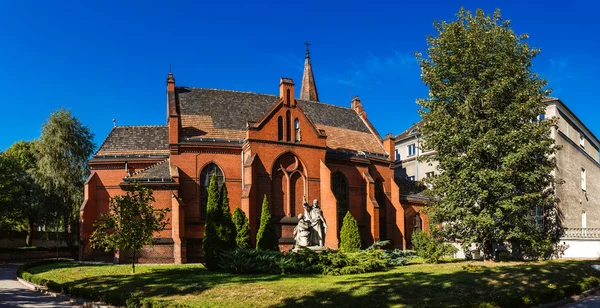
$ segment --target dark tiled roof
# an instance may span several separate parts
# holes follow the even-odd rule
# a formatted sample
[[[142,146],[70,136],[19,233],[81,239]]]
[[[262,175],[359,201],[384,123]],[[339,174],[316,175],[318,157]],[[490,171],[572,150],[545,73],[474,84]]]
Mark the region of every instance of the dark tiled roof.
[[[348,129],[365,133],[372,133],[354,110],[348,108],[316,102],[297,100],[301,105],[312,121],[316,124],[341,128]]]
[[[126,154],[159,154],[168,153],[168,126],[118,126],[113,128],[95,155]]]
[[[407,129],[403,132],[396,136],[396,142],[400,141],[408,137],[410,137],[419,134],[419,131],[424,122],[423,120],[420,121],[412,125]]]
[[[129,181],[138,180],[155,180],[172,181],[170,173],[170,164],[168,159],[167,159],[160,162],[130,175],[125,180]]]

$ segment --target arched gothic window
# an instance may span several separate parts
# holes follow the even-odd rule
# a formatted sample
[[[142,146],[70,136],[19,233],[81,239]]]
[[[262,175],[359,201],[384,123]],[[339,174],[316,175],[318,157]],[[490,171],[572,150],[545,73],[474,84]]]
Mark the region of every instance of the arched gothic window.
[[[294,130],[295,142],[297,142],[301,141],[301,136],[299,120],[296,118],[294,121]]]
[[[344,217],[349,210],[349,192],[347,181],[345,176],[341,172],[337,172],[332,175],[331,186],[332,191],[336,199],[336,206],[338,218],[338,230],[341,230],[342,224]]]
[[[220,190],[224,182],[224,178],[223,173],[219,167],[215,163],[210,163],[203,168],[200,175],[200,221],[204,222],[206,218],[206,214],[208,197],[208,190],[212,176],[216,175],[217,184]]]
[[[284,133],[284,126],[283,119],[280,115],[278,118],[278,141],[283,141]]]

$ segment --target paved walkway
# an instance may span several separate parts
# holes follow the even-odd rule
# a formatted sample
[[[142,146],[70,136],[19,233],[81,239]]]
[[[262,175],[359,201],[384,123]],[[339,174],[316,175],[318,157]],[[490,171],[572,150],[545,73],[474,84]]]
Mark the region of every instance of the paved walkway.
[[[566,308],[600,308],[600,292],[597,293],[581,301],[564,306]]]
[[[16,271],[19,265],[20,264],[0,264],[0,307],[70,307],[76,307],[66,302],[62,302],[56,299],[28,289],[16,280]]]

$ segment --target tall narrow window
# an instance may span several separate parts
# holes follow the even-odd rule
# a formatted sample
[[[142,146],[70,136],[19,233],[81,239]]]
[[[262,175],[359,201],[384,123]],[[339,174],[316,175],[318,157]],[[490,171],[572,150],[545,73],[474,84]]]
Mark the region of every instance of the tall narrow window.
[[[375,183],[375,197],[377,202],[379,206],[379,222],[380,240],[387,239],[387,220],[386,199],[383,184],[379,179]]]
[[[581,132],[579,135],[579,143],[581,147],[585,147],[585,138],[583,134]]]
[[[584,191],[586,191],[586,170],[585,168],[581,168],[581,189]]]
[[[291,103],[290,91],[288,88],[286,91],[286,101],[289,106]]]
[[[338,217],[338,232],[341,230],[343,219],[346,214],[349,210],[349,197],[347,180],[343,174],[339,172],[337,172],[332,175],[332,179],[331,184],[332,191],[336,199],[336,205]]]
[[[414,218],[413,221],[413,233],[414,235],[417,231],[418,232],[422,231],[422,220],[419,213],[416,213]]]
[[[416,154],[416,148],[415,144],[410,144],[408,147],[408,156],[411,156]]]
[[[395,160],[398,161],[400,160],[400,154],[398,149],[395,149]]]
[[[297,142],[301,141],[301,134],[299,120],[296,118],[294,121],[294,130],[295,142]]]
[[[283,119],[280,115],[278,118],[278,139],[279,141],[283,141],[284,129]]]
[[[216,175],[216,179],[219,189],[221,188],[224,182],[224,177],[222,172],[220,168],[214,163],[210,163],[203,168],[200,175],[200,221],[204,222],[206,218],[206,213],[208,197],[208,190],[211,179],[213,175]]]
[[[290,111],[287,111],[286,116],[286,141],[291,141],[291,116]]]

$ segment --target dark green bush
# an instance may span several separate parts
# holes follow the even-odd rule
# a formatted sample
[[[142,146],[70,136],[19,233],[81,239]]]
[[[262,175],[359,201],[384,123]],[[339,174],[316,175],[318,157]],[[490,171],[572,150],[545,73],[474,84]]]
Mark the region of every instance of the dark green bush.
[[[279,251],[278,239],[276,231],[272,221],[271,222],[271,217],[269,205],[266,195],[265,195],[263,200],[262,207],[260,222],[260,226],[257,235],[256,242],[256,249],[268,250]]]
[[[444,256],[452,255],[458,251],[458,249],[450,244],[442,242],[442,241],[434,238],[430,235],[425,232],[417,232],[412,235],[412,243],[416,252],[419,256],[423,258],[429,263],[438,263],[440,258]]]
[[[359,229],[355,219],[351,214],[349,210],[344,217],[342,227],[340,233],[340,250],[347,252],[355,252],[360,250],[361,246],[361,239]]]
[[[203,248],[206,268],[210,270],[218,270],[218,254],[224,251],[235,249],[235,228],[228,211],[228,201],[226,188],[223,189],[223,196],[220,194],[216,179],[216,175],[213,175],[210,181],[208,192],[208,196],[206,218],[203,241]],[[227,212],[225,209],[227,206]]]
[[[251,232],[248,222],[248,220],[245,214],[240,208],[236,208],[233,215],[232,219],[236,229],[236,244],[238,249],[246,249],[250,248],[251,244]]]

